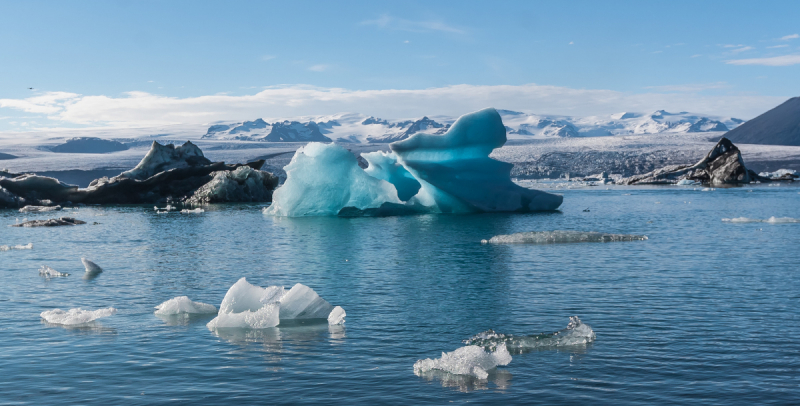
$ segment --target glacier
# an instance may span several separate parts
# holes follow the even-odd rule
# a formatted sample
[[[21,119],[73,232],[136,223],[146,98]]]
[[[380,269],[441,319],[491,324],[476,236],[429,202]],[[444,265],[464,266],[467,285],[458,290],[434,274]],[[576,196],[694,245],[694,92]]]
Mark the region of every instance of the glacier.
[[[278,216],[327,216],[358,213],[381,209],[382,213],[413,212],[462,213],[501,211],[508,212],[544,211],[557,209],[563,201],[562,196],[521,187],[511,181],[510,172],[514,165],[489,158],[493,150],[503,146],[507,140],[506,129],[498,112],[492,107],[460,117],[444,134],[431,134],[417,133],[408,138],[390,144],[391,152],[377,152],[361,154],[369,165],[366,170],[359,168],[357,159],[343,147],[335,144],[310,143],[298,150],[285,170],[287,175],[286,182],[274,192],[272,205],[264,210],[266,214]]]
[[[418,360],[413,367],[415,374],[420,376],[427,372],[434,370],[438,370],[458,375],[470,375],[476,378],[484,380],[488,378],[488,371],[494,369],[498,366],[507,365],[511,362],[512,358],[505,345],[501,344],[492,352],[487,352],[481,346],[471,345],[459,348],[451,352],[443,352],[441,358]]]
[[[322,298],[312,289],[298,282],[288,292],[281,286],[271,286],[264,288],[250,284],[245,278],[241,278],[229,289],[220,305],[217,316],[206,325],[211,330],[222,328],[236,328],[261,329],[279,326],[281,321],[302,320],[328,320],[329,325],[344,324],[345,310],[338,306],[335,307]]]
[[[54,324],[69,325],[77,325],[89,323],[99,318],[107,317],[116,314],[117,309],[110,307],[92,311],[90,310],[83,310],[80,308],[74,308],[67,311],[56,309],[42,312],[40,315],[46,322]]]

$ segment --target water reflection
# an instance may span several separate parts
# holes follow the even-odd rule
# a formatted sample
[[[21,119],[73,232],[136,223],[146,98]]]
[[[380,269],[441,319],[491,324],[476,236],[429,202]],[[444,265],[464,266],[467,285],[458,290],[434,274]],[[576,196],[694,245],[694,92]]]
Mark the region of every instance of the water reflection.
[[[443,387],[453,389],[462,392],[470,392],[478,390],[493,390],[501,392],[511,387],[511,382],[513,375],[507,369],[495,369],[490,371],[487,379],[480,379],[470,375],[459,375],[439,370],[432,370],[420,373],[417,375],[429,382],[438,381]]]
[[[284,346],[292,343],[294,352],[303,353],[314,353],[314,348],[325,343],[327,339],[340,340],[346,337],[346,329],[342,325],[330,326],[326,323],[290,323],[282,322],[279,327],[260,329],[232,328],[210,329],[213,335],[229,343],[245,348],[250,348],[254,345],[259,346],[261,350],[272,353],[280,353],[285,350]]]
[[[69,325],[50,323],[42,319],[40,323],[49,328],[60,328],[75,334],[82,335],[94,334],[117,335],[117,329],[110,327],[104,327],[101,323],[94,321],[87,323],[76,325]]]
[[[167,326],[187,326],[198,323],[206,323],[215,317],[215,314],[204,314],[182,313],[181,314],[169,315],[163,315],[155,314],[155,316],[162,320]]]

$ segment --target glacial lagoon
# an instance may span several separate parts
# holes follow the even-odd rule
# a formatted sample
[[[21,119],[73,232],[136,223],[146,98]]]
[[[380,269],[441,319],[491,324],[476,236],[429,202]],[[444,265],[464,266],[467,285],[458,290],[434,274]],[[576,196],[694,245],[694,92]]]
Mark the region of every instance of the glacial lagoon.
[[[85,225],[33,228],[8,227],[17,222],[55,217],[51,214],[0,210],[0,245],[33,247],[0,251],[0,307],[4,312],[0,335],[0,404],[78,403],[87,404],[234,403],[460,403],[551,404],[555,403],[710,404],[792,403],[800,381],[799,300],[800,284],[800,222],[729,222],[722,219],[800,218],[800,187],[786,183],[711,190],[698,187],[595,187],[549,190],[564,195],[564,205],[556,212],[517,214],[431,214],[376,218],[287,218],[264,215],[263,204],[209,205],[203,213],[156,213],[151,206],[82,207],[57,213],[86,221]],[[155,306],[179,296],[218,307],[229,288],[241,277],[258,286],[305,284],[348,313],[344,326],[310,322],[291,323],[272,328],[212,330],[205,326],[215,315],[155,316]],[[562,330],[574,315],[593,329],[597,339],[589,344],[540,348],[511,355],[511,362],[489,371],[486,379],[444,373],[414,374],[414,363],[465,347],[464,340],[486,331],[523,336]],[[559,244],[480,244],[483,239],[522,232],[555,230],[645,235],[648,240]],[[39,314],[56,308],[96,310],[114,307],[117,313],[76,327],[48,324]],[[95,279],[83,280],[82,256],[104,268]],[[38,274],[43,265],[70,276],[49,278]]]

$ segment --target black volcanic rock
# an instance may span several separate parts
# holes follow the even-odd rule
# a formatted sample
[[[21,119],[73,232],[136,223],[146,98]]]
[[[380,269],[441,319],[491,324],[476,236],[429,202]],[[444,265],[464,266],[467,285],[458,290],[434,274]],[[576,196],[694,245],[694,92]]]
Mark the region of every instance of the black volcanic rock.
[[[103,139],[95,137],[80,137],[66,140],[66,143],[49,148],[51,152],[62,153],[89,153],[98,154],[121,151],[128,150],[128,146],[117,141]]]
[[[734,142],[746,144],[754,144],[800,146],[800,97],[795,97],[774,108],[728,132],[724,136]]]

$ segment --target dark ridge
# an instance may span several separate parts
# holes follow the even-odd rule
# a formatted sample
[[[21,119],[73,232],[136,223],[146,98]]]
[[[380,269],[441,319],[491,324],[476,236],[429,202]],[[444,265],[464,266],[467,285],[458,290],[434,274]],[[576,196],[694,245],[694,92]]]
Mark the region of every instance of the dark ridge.
[[[728,132],[724,136],[734,142],[745,144],[780,145],[795,146],[800,146],[800,97],[795,97]]]
[[[0,160],[8,160],[18,158],[15,156],[10,154],[0,153]]]
[[[107,140],[94,137],[81,137],[67,140],[65,143],[49,148],[50,151],[58,153],[89,153],[98,154],[114,152],[127,150],[128,146],[117,141],[113,140]]]

